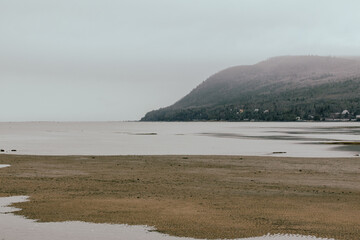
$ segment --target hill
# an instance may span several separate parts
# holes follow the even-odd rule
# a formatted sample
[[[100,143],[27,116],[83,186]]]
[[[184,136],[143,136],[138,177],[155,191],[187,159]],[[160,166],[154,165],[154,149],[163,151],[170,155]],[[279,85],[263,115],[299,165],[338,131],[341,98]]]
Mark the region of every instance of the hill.
[[[360,58],[323,57],[319,56],[284,56],[269,59],[253,65],[237,66],[226,69],[215,74],[199,85],[187,95],[171,106],[147,113],[141,120],[146,121],[179,121],[210,120],[239,121],[243,120],[290,121],[298,119],[313,120],[319,120],[327,118],[353,118],[360,113]]]

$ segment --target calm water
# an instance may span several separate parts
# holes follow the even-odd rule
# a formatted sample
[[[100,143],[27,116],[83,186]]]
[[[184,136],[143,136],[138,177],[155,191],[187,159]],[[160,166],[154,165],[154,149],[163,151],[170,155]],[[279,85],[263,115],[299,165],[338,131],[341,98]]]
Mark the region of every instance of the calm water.
[[[169,123],[159,122],[64,122],[33,122],[29,123],[0,123],[0,149],[4,149],[6,153],[25,154],[58,155],[127,155],[180,154],[194,154],[205,155],[209,154],[226,155],[267,155],[313,157],[351,157],[360,153],[360,145],[339,145],[323,144],[336,141],[360,141],[360,122],[332,123],[290,122],[283,123],[275,122],[241,122],[237,123],[217,122],[193,122],[185,123],[173,122]]]
[[[4,149],[5,153],[24,154],[53,154],[57,155],[80,154],[95,154],[104,155],[127,154],[229,154],[254,155],[307,156],[333,156],[351,157],[360,152],[356,145],[351,147],[329,145],[320,143],[338,141],[359,141],[360,129],[360,123],[148,123],[124,122],[71,123],[0,123],[0,149]],[[41,223],[11,214],[15,209],[7,207],[10,203],[28,200],[25,196],[21,197],[0,198],[0,239],[46,240],[50,235],[52,239],[99,239],[184,240],[195,240],[188,238],[178,238],[150,231],[151,227],[104,224],[98,224],[79,222]],[[321,239],[309,236],[279,235],[248,238],[248,240],[319,240]],[[0,168],[9,167],[9,165],[1,164]]]

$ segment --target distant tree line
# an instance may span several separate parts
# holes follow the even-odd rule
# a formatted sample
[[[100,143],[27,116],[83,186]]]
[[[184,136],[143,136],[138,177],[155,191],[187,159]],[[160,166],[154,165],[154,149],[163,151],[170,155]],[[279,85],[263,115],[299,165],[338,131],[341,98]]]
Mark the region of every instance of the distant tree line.
[[[206,106],[192,106],[184,108],[179,108],[169,107],[150,112],[141,120],[146,121],[246,121],[250,120],[261,121],[294,121],[299,119],[320,121],[329,118],[335,118],[350,119],[360,115],[360,81],[356,78],[340,82],[331,82],[320,85],[289,90],[276,93],[270,92],[266,94],[253,92],[244,93],[234,97],[231,102],[224,100],[219,95],[217,103]],[[350,114],[341,114],[343,110],[348,110]]]

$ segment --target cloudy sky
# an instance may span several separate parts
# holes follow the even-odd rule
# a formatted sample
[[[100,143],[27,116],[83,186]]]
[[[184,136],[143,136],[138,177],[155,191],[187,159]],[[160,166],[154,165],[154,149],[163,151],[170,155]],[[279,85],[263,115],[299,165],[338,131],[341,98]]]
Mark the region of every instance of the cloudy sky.
[[[0,121],[61,121],[136,120],[140,118],[148,111],[172,104],[215,72],[233,65],[252,64],[267,58],[280,55],[360,55],[360,1],[354,0],[87,0],[0,0]]]

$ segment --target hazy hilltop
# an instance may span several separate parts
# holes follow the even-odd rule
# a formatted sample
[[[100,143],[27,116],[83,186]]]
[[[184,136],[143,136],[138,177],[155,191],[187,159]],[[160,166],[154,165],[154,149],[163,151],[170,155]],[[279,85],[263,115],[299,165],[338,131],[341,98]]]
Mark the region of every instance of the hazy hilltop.
[[[313,119],[317,120],[327,118],[356,118],[360,113],[360,58],[308,56],[284,56],[271,58],[253,65],[235,66],[216,73],[198,86],[187,95],[171,106],[147,113],[142,120],[147,121],[180,121],[203,120],[226,120],[230,121],[251,120],[273,120],[277,121],[302,119],[309,120]],[[344,110],[350,111],[341,115]]]

